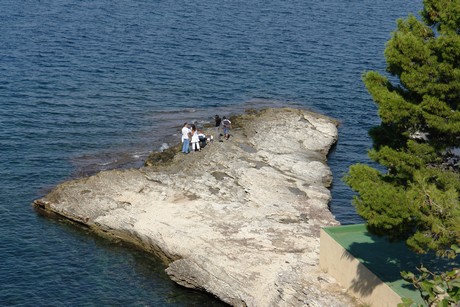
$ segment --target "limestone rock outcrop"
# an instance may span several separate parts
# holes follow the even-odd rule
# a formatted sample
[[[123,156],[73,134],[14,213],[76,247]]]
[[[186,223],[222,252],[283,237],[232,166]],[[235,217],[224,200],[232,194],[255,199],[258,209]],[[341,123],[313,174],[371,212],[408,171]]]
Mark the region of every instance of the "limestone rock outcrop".
[[[128,241],[162,258],[167,265],[167,273],[178,284],[207,291],[233,306],[349,306],[355,303],[334,281],[319,269],[319,231],[322,226],[338,225],[328,208],[332,175],[326,163],[326,155],[337,139],[336,122],[324,116],[303,110],[291,109],[266,109],[245,114],[235,118],[230,140],[214,141],[201,151],[188,154],[177,153],[170,162],[137,169],[104,171],[90,177],[69,181],[59,185],[42,199],[35,201],[36,207],[53,212],[88,226],[98,233]]]

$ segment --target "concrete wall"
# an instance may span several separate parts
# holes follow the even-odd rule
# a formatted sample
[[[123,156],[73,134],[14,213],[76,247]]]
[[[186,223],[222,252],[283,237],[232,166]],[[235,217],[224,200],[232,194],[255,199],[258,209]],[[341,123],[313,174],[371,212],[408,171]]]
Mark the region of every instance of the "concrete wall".
[[[353,256],[331,237],[327,232],[322,229],[320,237],[320,265],[321,269],[336,279],[348,292],[356,297],[362,302],[374,307],[393,307],[402,302],[400,296],[392,290],[389,286],[384,283],[374,274],[370,271],[357,259]]]

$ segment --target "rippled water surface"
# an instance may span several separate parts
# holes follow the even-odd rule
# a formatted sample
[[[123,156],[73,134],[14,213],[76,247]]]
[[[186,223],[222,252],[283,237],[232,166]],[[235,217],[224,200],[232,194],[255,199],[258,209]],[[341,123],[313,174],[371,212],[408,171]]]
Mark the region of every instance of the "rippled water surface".
[[[366,131],[378,122],[375,106],[359,78],[364,70],[385,70],[383,50],[397,19],[421,10],[421,1],[327,0],[323,1],[239,0],[231,1],[109,0],[0,0],[0,239],[0,305],[5,306],[183,306],[220,305],[217,301],[208,296],[181,288],[169,281],[160,264],[149,256],[125,246],[99,239],[77,227],[38,215],[31,207],[32,202],[58,183],[70,178],[109,168],[139,166],[149,152],[178,140],[177,131],[183,121],[208,121],[214,114],[229,115],[250,107],[290,105],[309,108],[340,120],[339,142],[328,158],[334,175],[331,208],[339,221],[345,224],[360,222],[351,204],[352,193],[341,181],[349,166],[357,162],[370,162],[365,154],[371,143]]]

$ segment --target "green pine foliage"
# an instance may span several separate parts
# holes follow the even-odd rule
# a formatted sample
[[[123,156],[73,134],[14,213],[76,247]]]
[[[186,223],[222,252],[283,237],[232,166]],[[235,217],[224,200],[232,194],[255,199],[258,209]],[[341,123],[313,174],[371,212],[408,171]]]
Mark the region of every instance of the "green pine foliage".
[[[388,42],[384,53],[387,63],[387,71],[392,77],[388,78],[373,70],[362,75],[364,83],[378,107],[381,125],[370,130],[374,145],[369,152],[370,158],[384,167],[387,172],[381,172],[371,166],[360,164],[352,165],[344,181],[357,193],[353,201],[358,213],[367,221],[368,228],[371,232],[386,236],[393,240],[404,240],[411,249],[419,253],[434,251],[440,256],[455,258],[460,252],[460,161],[450,151],[460,147],[460,0],[425,0],[421,20],[411,15],[406,20],[397,20],[397,28]],[[445,272],[432,272],[422,266],[417,276],[411,272],[402,272],[402,276],[420,290],[422,297],[429,306],[455,306],[460,300],[460,268],[453,268]],[[404,298],[400,306],[415,306],[412,300]]]
[[[460,243],[460,164],[452,159],[451,150],[460,146],[460,0],[425,0],[421,20],[411,15],[407,19],[397,21],[397,28],[388,42],[384,53],[387,63],[387,72],[393,77],[387,77],[375,71],[365,73],[362,80],[378,107],[378,114],[381,119],[381,125],[370,130],[370,134],[374,142],[374,147],[369,153],[370,158],[383,166],[387,172],[381,172],[371,166],[360,164],[353,165],[344,180],[357,194],[353,201],[358,213],[366,220],[370,231],[397,240],[403,239],[415,251],[421,253],[433,251],[442,256],[456,257],[450,246]]]

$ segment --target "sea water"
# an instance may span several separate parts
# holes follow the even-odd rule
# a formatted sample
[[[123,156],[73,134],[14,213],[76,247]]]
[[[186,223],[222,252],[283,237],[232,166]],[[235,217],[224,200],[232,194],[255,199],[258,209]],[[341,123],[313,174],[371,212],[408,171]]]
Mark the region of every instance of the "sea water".
[[[361,80],[362,72],[369,70],[385,71],[384,46],[395,26],[395,19],[418,13],[422,6],[421,1],[326,0],[322,1],[240,0],[231,1],[135,0],[130,1],[110,0],[0,0],[0,13],[0,306],[200,306],[221,304],[209,296],[177,286],[168,279],[161,264],[149,255],[115,242],[108,242],[63,221],[41,217],[30,204],[60,182],[106,169],[141,166],[148,153],[179,141],[178,131],[184,121],[210,122],[214,114],[231,115],[248,108],[290,106],[308,108],[340,120],[339,139],[328,158],[334,177],[330,209],[342,224],[361,222],[351,203],[353,193],[341,180],[352,163],[370,163],[365,152],[372,146],[367,130],[379,123],[376,107]]]

